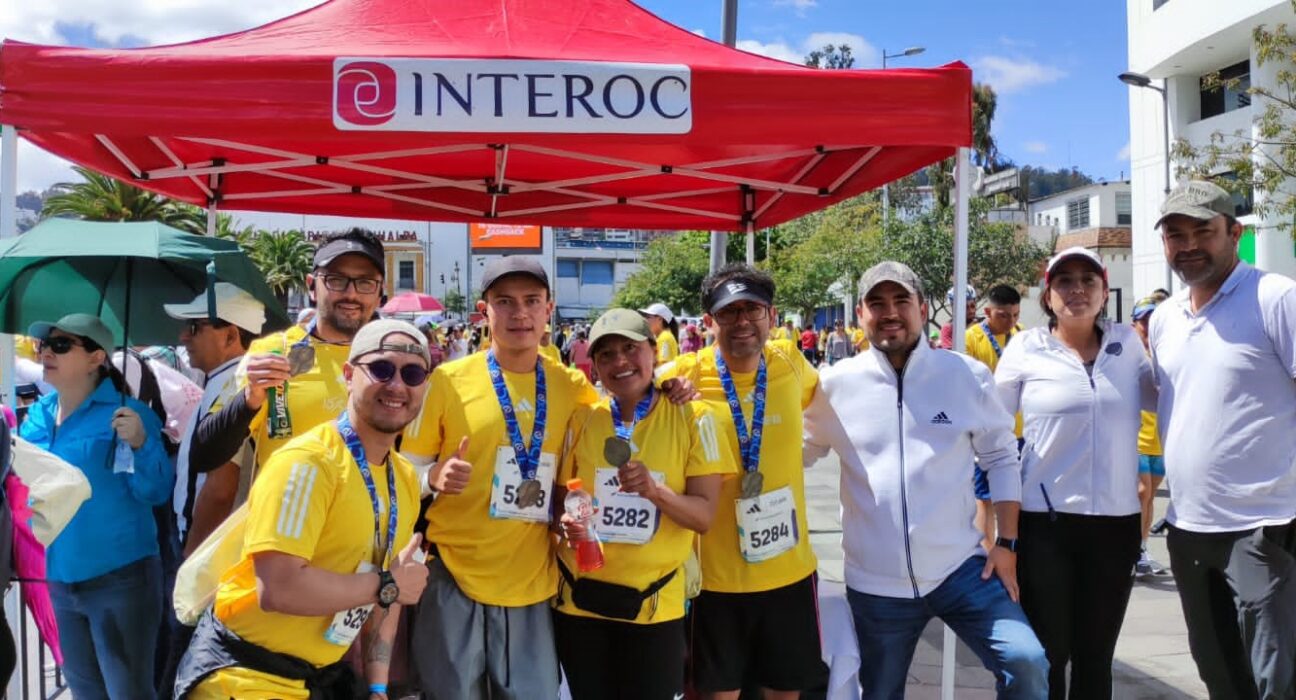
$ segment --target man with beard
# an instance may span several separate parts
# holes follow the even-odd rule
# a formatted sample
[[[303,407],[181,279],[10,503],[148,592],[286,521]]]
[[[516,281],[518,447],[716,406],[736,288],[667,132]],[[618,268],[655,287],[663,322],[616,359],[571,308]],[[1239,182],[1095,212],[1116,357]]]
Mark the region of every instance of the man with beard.
[[[427,343],[416,327],[402,321],[378,320],[356,333],[342,368],[346,407],[335,421],[323,422],[289,441],[268,460],[252,487],[240,562],[224,574],[214,604],[202,618],[177,676],[177,698],[255,698],[354,697],[352,673],[342,658],[357,636],[365,630],[365,673],[371,696],[386,697],[391,650],[401,606],[417,603],[429,577],[420,552],[421,536],[413,533],[419,502],[419,484],[412,464],[394,450],[397,437],[420,410],[429,369]]]
[[[254,341],[237,372],[242,390],[229,402],[217,406],[201,421],[190,451],[190,468],[202,473],[228,462],[251,432],[259,470],[274,451],[294,437],[336,417],[345,407],[347,398],[343,372],[353,336],[374,316],[380,304],[384,273],[384,253],[381,241],[369,231],[356,228],[329,237],[319,245],[314,257],[314,270],[305,280],[317,312],[306,328],[296,326]]]
[[[1160,391],[1157,415],[1170,494],[1168,548],[1188,630],[1190,649],[1211,697],[1296,698],[1296,429],[1296,283],[1284,276],[1262,272],[1239,260],[1237,246],[1242,233],[1229,193],[1210,182],[1189,181],[1168,194],[1159,222],[1167,261],[1186,285],[1152,314],[1148,338]]]
[[[995,675],[999,698],[1041,699],[1047,696],[1047,659],[1017,600],[1016,548],[1022,481],[1011,417],[1000,403],[990,370],[969,356],[927,347],[922,332],[928,309],[919,278],[910,268],[898,262],[882,262],[866,271],[860,281],[858,312],[869,336],[870,350],[823,371],[819,391],[805,414],[805,459],[808,464],[834,450],[841,459],[842,528],[847,594],[860,650],[859,680],[866,698],[902,697],[908,671],[919,637],[933,615],[947,623]],[[974,456],[987,472],[1000,535],[988,552],[981,546],[981,534],[974,525],[975,501],[971,489],[963,488]]]

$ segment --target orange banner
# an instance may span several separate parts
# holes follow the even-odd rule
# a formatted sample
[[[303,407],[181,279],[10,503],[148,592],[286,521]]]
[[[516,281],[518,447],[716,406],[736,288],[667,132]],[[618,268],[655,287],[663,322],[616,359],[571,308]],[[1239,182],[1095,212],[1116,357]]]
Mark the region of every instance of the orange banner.
[[[469,227],[470,244],[474,253],[506,252],[527,253],[540,253],[542,248],[542,226],[526,225],[492,224],[471,223]]]

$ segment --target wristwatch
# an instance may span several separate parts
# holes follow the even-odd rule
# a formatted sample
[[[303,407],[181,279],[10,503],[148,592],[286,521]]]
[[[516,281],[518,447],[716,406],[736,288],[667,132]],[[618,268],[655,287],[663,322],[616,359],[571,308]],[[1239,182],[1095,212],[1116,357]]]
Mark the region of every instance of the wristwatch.
[[[1004,548],[1011,552],[1017,553],[1018,544],[1018,540],[1014,538],[997,537],[995,541],[995,546]]]
[[[399,595],[399,588],[391,572],[387,570],[380,571],[380,583],[378,591],[378,604],[384,609],[389,608],[392,604],[396,602]]]

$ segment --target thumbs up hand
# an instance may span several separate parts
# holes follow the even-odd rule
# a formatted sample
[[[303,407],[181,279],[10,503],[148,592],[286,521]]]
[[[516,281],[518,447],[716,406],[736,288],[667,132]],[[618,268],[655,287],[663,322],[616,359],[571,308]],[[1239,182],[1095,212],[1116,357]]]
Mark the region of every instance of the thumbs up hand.
[[[429,570],[421,560],[422,533],[415,533],[407,545],[398,555],[391,572],[399,590],[397,602],[403,605],[413,605],[418,603],[427,584]]]
[[[464,459],[469,445],[469,438],[464,435],[457,450],[449,457],[438,463],[429,473],[429,482],[434,491],[443,494],[452,495],[461,493],[467,485],[470,479],[472,471],[472,465]]]

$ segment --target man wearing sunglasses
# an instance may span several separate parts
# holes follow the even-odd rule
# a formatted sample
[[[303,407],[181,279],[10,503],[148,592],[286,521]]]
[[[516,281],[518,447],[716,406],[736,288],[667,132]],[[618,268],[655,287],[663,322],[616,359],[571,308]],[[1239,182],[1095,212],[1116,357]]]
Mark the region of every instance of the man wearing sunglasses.
[[[703,319],[717,343],[662,368],[663,374],[688,378],[714,413],[722,446],[743,469],[737,478],[723,482],[712,527],[701,537],[702,592],[693,603],[692,682],[707,700],[736,700],[748,679],[758,682],[768,700],[792,700],[827,681],[827,669],[821,659],[815,574],[817,562],[808,539],[801,450],[802,412],[817,391],[817,374],[791,340],[767,341],[777,315],[773,303],[775,284],[767,273],[739,263],[722,268],[704,281],[702,291]]]
[[[336,417],[344,409],[347,397],[342,375],[352,339],[361,328],[374,317],[380,304],[384,278],[384,248],[379,238],[364,229],[354,228],[344,233],[331,235],[320,244],[314,256],[314,271],[305,279],[318,315],[304,329],[298,325],[253,342],[237,374],[242,392],[200,422],[191,453],[191,469],[209,471],[228,461],[251,433],[259,470],[273,452],[294,437]]]
[[[391,653],[401,606],[417,603],[429,577],[420,551],[421,535],[413,533],[419,505],[418,478],[411,463],[395,451],[395,441],[422,406],[430,359],[423,333],[404,321],[382,320],[369,323],[356,334],[342,369],[348,403],[336,420],[323,422],[288,442],[265,465],[251,488],[241,559],[224,577],[212,610],[201,619],[176,683],[177,698],[274,698],[352,697],[350,665],[342,657],[362,634],[369,697],[386,697]]]

